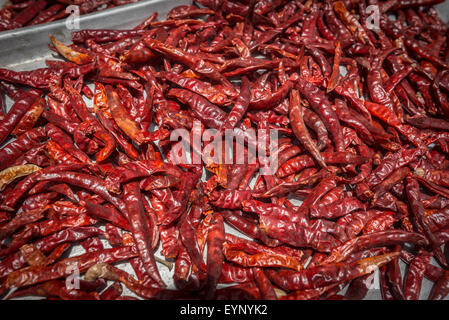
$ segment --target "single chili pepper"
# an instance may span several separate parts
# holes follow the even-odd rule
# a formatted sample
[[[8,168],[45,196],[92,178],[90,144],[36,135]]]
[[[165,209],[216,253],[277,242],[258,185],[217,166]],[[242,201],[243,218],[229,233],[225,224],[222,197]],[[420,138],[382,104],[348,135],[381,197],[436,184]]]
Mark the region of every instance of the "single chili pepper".
[[[214,66],[207,62],[193,55],[187,53],[177,48],[174,48],[163,43],[157,40],[146,37],[144,40],[146,44],[149,48],[167,56],[176,61],[184,64],[197,73],[212,80],[222,84],[227,88],[235,95],[235,90],[231,83],[223,76],[218,72]]]
[[[256,253],[251,255],[239,250],[239,244],[234,245],[225,243],[223,249],[224,254],[227,260],[239,265],[246,267],[283,267],[300,271],[303,267],[298,259],[287,256],[284,256],[280,254],[266,253]]]
[[[259,98],[255,99],[252,98],[249,104],[249,110],[264,110],[272,108],[285,98],[288,94],[292,88],[294,84],[291,80],[287,80],[277,91],[263,95]]]
[[[258,226],[258,225],[251,221],[249,221],[243,217],[242,213],[238,211],[223,210],[219,212],[229,224],[244,234],[252,238],[257,239],[261,241],[265,244],[271,246],[278,244],[276,240],[269,238]]]
[[[44,1],[40,0],[41,1],[36,1],[34,2],[23,10],[18,13],[14,18],[14,22],[19,26],[23,26],[25,25],[36,16],[39,12],[40,11],[46,7],[48,1]]]
[[[33,104],[30,108],[23,116],[17,126],[12,130],[11,135],[19,136],[24,133],[32,129],[36,123],[44,109],[46,104],[44,99],[38,98]]]
[[[364,225],[363,233],[366,234],[377,232],[384,231],[388,229],[398,220],[395,216],[393,212],[389,211],[385,211],[380,215],[373,219],[367,222],[365,226]]]
[[[338,17],[339,17],[348,29],[361,43],[365,44],[367,43],[373,46],[367,33],[363,25],[361,25],[355,17],[347,10],[343,1],[338,1],[333,4],[333,8]]]
[[[133,234],[135,243],[139,252],[141,258],[145,265],[147,271],[160,286],[164,287],[165,285],[160,277],[159,272],[156,266],[154,259],[152,248],[148,247],[151,242],[151,236],[144,218],[145,213],[142,203],[141,195],[138,183],[134,182],[129,183],[124,185],[124,199],[127,206],[128,214],[128,218]]]
[[[283,221],[267,215],[261,215],[259,219],[260,221],[260,228],[267,233],[267,235],[282,242],[293,246],[310,247],[322,252],[328,252],[336,244],[336,240],[330,233],[319,230],[317,231],[312,229],[312,227],[306,228],[294,223]]]
[[[58,246],[64,243],[77,241],[97,235],[102,233],[102,231],[95,227],[75,227],[73,228],[65,229],[36,241],[33,245],[44,254],[49,252],[54,249]],[[26,266],[26,263],[20,251],[6,257],[0,264],[0,277],[2,278],[13,271],[21,268]]]
[[[375,168],[365,181],[370,187],[374,186],[378,184],[382,181],[396,169],[404,166],[418,158],[424,155],[426,149],[418,148],[414,148],[408,149],[402,148],[402,149],[392,154],[386,155],[383,159],[381,163]]]
[[[328,100],[320,89],[314,85],[299,77],[297,87],[301,94],[303,94],[309,102],[313,110],[318,113],[326,126],[326,127],[331,134],[334,140],[335,146],[337,151],[342,152],[344,151],[343,140],[340,123]]]
[[[139,144],[149,141],[150,137],[145,132],[138,128],[137,124],[133,121],[127,112],[124,108],[119,98],[118,94],[114,91],[112,87],[108,85],[106,89],[107,100],[111,114],[117,124],[123,131],[128,136],[134,141]]]
[[[187,77],[171,72],[162,72],[162,77],[173,83],[178,85],[183,88],[190,90],[208,99],[211,103],[219,105],[228,105],[230,102],[226,95],[222,92],[216,88],[198,79]]]
[[[226,113],[216,106],[212,104],[204,98],[192,92],[182,89],[170,89],[168,95],[177,98],[181,102],[189,105],[195,115],[208,127],[218,129],[222,127],[226,118]]]
[[[122,295],[123,290],[121,285],[119,282],[115,282],[112,284],[100,294],[100,300],[115,300]]]
[[[313,157],[320,165],[322,167],[326,169],[327,167],[317,147],[313,142],[307,129],[304,123],[303,112],[301,108],[299,94],[297,90],[292,90],[290,97],[289,117],[292,125],[293,130],[296,136]]]
[[[386,266],[386,271],[385,276],[386,284],[389,288],[392,295],[396,300],[405,300],[404,295],[402,283],[402,277],[398,262],[398,258],[391,260],[393,261]],[[399,246],[395,246],[394,252],[398,252],[401,248]]]
[[[59,196],[57,192],[47,192],[39,194],[31,196],[30,196],[24,201],[23,202],[20,208],[21,209],[25,211],[33,210],[35,209],[44,207],[51,203],[53,200]]]
[[[0,227],[0,238],[3,239],[9,235],[10,235],[23,226],[37,221],[41,219],[45,216],[46,209],[39,208],[41,209],[37,209],[25,212],[22,212],[18,214],[12,219],[8,222]]]
[[[340,68],[340,60],[342,52],[340,42],[337,41],[336,43],[334,59],[332,70],[327,87],[327,93],[331,92],[336,86],[338,84],[340,73],[339,66]]]
[[[72,41],[75,43],[84,43],[87,39],[92,38],[97,42],[105,42],[116,41],[125,38],[136,36],[141,36],[146,34],[147,30],[117,30],[95,29],[85,29],[77,31],[72,33]]]
[[[133,179],[146,177],[150,176],[154,174],[163,173],[173,176],[177,178],[181,178],[183,174],[182,170],[175,166],[171,164],[165,163],[159,160],[151,161],[153,160],[148,160],[144,161],[131,161],[127,163],[123,166],[114,170],[107,176],[105,180],[105,184],[108,190],[115,193],[120,193],[120,185],[127,182],[131,181]]]
[[[271,283],[264,273],[260,268],[253,268],[254,278],[255,281],[261,293],[261,298],[265,300],[277,300],[277,297],[273,287]]]
[[[313,289],[297,290],[290,293],[286,295],[280,297],[279,300],[317,300],[319,296],[320,296],[325,293],[329,290],[339,285],[337,284],[334,284],[327,286]]]
[[[60,54],[70,61],[80,65],[87,64],[93,61],[93,57],[88,55],[84,53],[78,52],[66,46],[60,42],[52,35],[50,35],[50,39],[53,44]]]
[[[225,233],[224,229],[223,218],[218,214],[214,214],[212,218],[210,229],[207,236],[207,271],[206,298],[210,299],[214,297],[216,289],[216,284],[218,283],[221,273],[222,266],[224,258],[223,256],[222,249],[223,243],[225,239],[224,235]]]
[[[60,145],[55,142],[50,140],[45,144],[45,148],[48,154],[48,157],[56,164],[71,164],[80,163],[80,161],[65,151]]]
[[[406,189],[407,197],[409,201],[412,212],[412,217],[415,228],[420,229],[429,241],[431,247],[435,254],[436,259],[444,266],[446,264],[445,260],[442,256],[441,248],[440,248],[438,239],[436,237],[430,230],[428,225],[424,217],[424,209],[420,199],[419,189],[419,185],[417,180],[409,176],[406,179]]]
[[[280,167],[276,173],[279,178],[282,178],[294,173],[298,172],[303,169],[314,166],[315,162],[314,163],[313,158],[307,155],[300,155],[300,156],[293,158],[289,160]],[[345,163],[356,164],[361,164],[365,163],[369,160],[364,157],[347,152],[333,152],[329,153],[323,152],[321,154],[327,164],[341,164]]]
[[[6,138],[16,126],[20,120],[26,113],[31,107],[33,103],[37,98],[36,96],[30,94],[25,92],[14,104],[11,108],[9,112],[7,113],[2,121],[3,125],[0,131],[0,142],[3,142]]]
[[[358,199],[354,198],[342,198],[333,203],[325,204],[325,203],[317,206],[313,206],[310,211],[310,216],[313,218],[325,218],[330,219],[340,217],[350,213],[362,209],[362,211],[365,207]],[[333,191],[331,190],[329,193]]]
[[[47,124],[46,129],[47,136],[51,138],[55,142],[66,150],[70,154],[72,155],[80,161],[86,163],[92,163],[92,160],[83,152],[75,147],[71,138],[60,129],[52,124]]]
[[[243,201],[251,199],[251,191],[230,190],[226,190],[220,191],[214,190],[209,197],[211,204],[218,208],[225,209],[240,209]]]
[[[96,292],[86,292],[74,289],[69,289],[64,281],[52,280],[46,282],[29,287],[25,289],[21,289],[14,292],[8,296],[8,299],[16,298],[30,295],[31,296],[56,297],[58,297],[64,300],[99,300],[99,294]]]
[[[9,184],[14,180],[21,177],[26,176],[32,173],[40,170],[41,168],[32,164],[26,164],[28,165],[23,165],[10,167],[0,172],[0,191],[3,191],[6,187]]]
[[[427,266],[430,262],[431,255],[425,252],[420,252],[410,263],[409,269],[404,283],[405,288],[404,293],[405,299],[410,300],[418,300],[420,294],[422,281],[426,271]]]
[[[380,183],[374,187],[373,192],[374,190],[373,200],[372,198],[373,203],[381,196],[391,189],[394,185],[401,181],[403,181],[406,176],[410,173],[410,171],[407,167],[403,167],[394,171],[384,180]]]
[[[54,19],[53,16],[57,14],[63,7],[61,4],[55,4],[51,6],[42,11],[32,20],[27,24],[30,25],[35,25],[43,23],[52,21]]]
[[[190,211],[181,224],[180,229],[180,236],[183,243],[191,259],[194,264],[200,270],[205,270],[205,266],[200,249],[196,240],[196,236],[195,232],[199,221],[197,222],[194,220],[200,219],[202,211],[199,206],[194,206]]]
[[[105,220],[116,226],[120,227],[122,229],[126,230],[130,230],[130,226],[127,220],[123,218],[123,216],[113,208],[111,208],[104,206],[85,200],[85,206],[87,213],[95,218],[97,218]]]
[[[56,71],[49,68],[42,68],[30,71],[26,71],[16,72],[11,70],[5,69],[0,69],[0,79],[8,82],[17,83],[41,89],[45,89],[49,88],[53,81],[57,83],[59,74]]]
[[[355,243],[354,247],[355,247],[354,251],[358,251],[374,247],[389,245],[402,244],[407,242],[416,244],[422,246],[429,244],[426,238],[420,234],[401,230],[387,230],[383,231],[365,235],[358,237]]]
[[[428,298],[430,300],[442,300],[446,297],[449,292],[448,285],[448,273],[446,270],[443,274],[437,281],[434,285],[430,294]]]
[[[28,264],[28,265],[33,266],[37,266],[48,265],[46,257],[44,256],[42,252],[41,252],[32,245],[27,244],[27,245],[22,246],[20,249],[22,255]]]
[[[86,253],[76,257],[64,259],[50,266],[33,268],[27,268],[14,271],[8,275],[5,281],[6,288],[14,287],[18,288],[60,278],[70,274],[70,267],[77,267],[81,272],[85,271],[97,262],[98,263],[105,263],[119,261],[124,259],[128,259],[137,255],[132,247],[126,246],[104,250],[98,252]]]
[[[117,143],[121,146],[128,156],[132,158],[133,159],[137,159],[138,155],[138,153],[131,143],[127,141],[115,127],[115,123],[110,119],[105,116],[103,112],[100,111],[96,113],[101,123],[108,131],[113,137]]]
[[[308,268],[300,272],[291,272],[281,271],[277,273],[270,271],[266,274],[273,279],[280,287],[289,290],[300,290],[318,288],[345,281],[351,280],[360,276],[371,273],[379,267],[387,263],[399,254],[397,253],[390,253],[388,254],[368,258],[348,264],[341,263],[337,264],[332,264]],[[309,280],[313,277],[313,281]]]
[[[232,109],[227,117],[224,121],[223,125],[220,129],[233,129],[242,118],[244,114],[248,108],[250,101],[251,96],[250,94],[251,90],[249,81],[246,77],[242,77],[242,84],[240,90],[239,95]]]
[[[404,44],[411,50],[425,59],[443,68],[448,69],[449,69],[449,65],[440,59],[439,58],[427,53],[423,48],[421,48],[417,42],[411,39],[407,38],[405,39],[404,40]]]

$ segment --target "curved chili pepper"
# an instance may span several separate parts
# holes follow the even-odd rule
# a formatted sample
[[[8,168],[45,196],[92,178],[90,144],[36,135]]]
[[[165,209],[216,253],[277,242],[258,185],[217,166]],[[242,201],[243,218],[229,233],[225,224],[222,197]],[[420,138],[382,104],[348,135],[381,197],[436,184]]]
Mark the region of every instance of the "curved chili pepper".
[[[136,256],[136,254],[133,248],[125,246],[110,249],[106,249],[98,252],[87,253],[77,257],[64,259],[50,266],[34,268],[32,269],[21,269],[13,272],[8,275],[5,281],[5,288],[17,287],[18,288],[50,280],[57,279],[70,274],[70,268],[67,266],[76,266],[81,271],[85,271],[97,262],[98,263],[105,263],[123,260]]]
[[[9,111],[2,120],[2,126],[0,130],[0,143],[3,142],[10,133],[14,129],[21,119],[32,106],[37,97],[25,92],[21,96],[14,104]]]
[[[320,116],[326,126],[326,127],[333,137],[335,146],[337,151],[344,152],[343,139],[340,123],[335,113],[331,107],[329,102],[322,91],[316,86],[300,77],[299,76],[297,88],[306,98],[309,102],[313,110],[317,112]]]
[[[364,259],[348,264],[341,263],[319,266],[308,268],[300,272],[287,272],[281,271],[277,273],[270,271],[268,274],[278,285],[287,290],[299,290],[312,289],[326,286],[345,281],[351,280],[358,277],[372,272],[381,266],[389,262],[396,257],[399,253],[388,253],[390,254],[381,255]]]
[[[224,236],[225,233],[224,228],[223,219],[220,215],[215,213],[212,218],[211,225],[210,229],[207,236],[207,275],[206,294],[206,298],[210,299],[214,297],[216,289],[216,284],[217,284],[221,274],[222,265],[224,259],[222,249],[223,243],[225,239]]]
[[[160,286],[164,287],[165,285],[160,276],[154,258],[152,248],[148,247],[151,243],[150,230],[149,230],[144,218],[145,212],[142,203],[141,195],[138,183],[134,182],[129,183],[124,185],[124,200],[127,206],[128,218],[133,234],[135,244],[146,269],[149,274]]]
[[[303,114],[300,103],[299,94],[297,90],[292,90],[290,97],[289,115],[290,121],[292,125],[293,131],[297,137],[312,156],[320,165],[322,167],[326,169],[327,166],[317,147],[313,142],[307,129],[305,126],[303,118]]]

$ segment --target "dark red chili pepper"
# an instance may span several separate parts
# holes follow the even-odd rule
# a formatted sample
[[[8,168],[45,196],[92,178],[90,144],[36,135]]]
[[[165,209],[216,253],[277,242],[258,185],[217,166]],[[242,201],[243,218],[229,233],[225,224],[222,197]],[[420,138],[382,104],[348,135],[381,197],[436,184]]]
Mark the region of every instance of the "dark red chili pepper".
[[[224,228],[223,219],[220,214],[215,214],[212,218],[210,229],[207,236],[207,271],[206,298],[210,299],[214,297],[216,289],[216,286],[219,280],[221,273],[222,266],[224,259],[222,248],[225,237],[224,238],[225,233]]]
[[[288,290],[300,290],[318,288],[345,281],[351,280],[360,276],[370,273],[375,269],[389,262],[399,254],[397,253],[388,253],[390,254],[381,255],[364,259],[348,264],[341,263],[312,267],[300,272],[292,272],[284,270],[279,272],[273,271],[267,271],[268,277],[282,288]],[[314,278],[313,282],[310,278]]]
[[[0,142],[3,142],[10,133],[14,129],[21,119],[29,109],[37,98],[37,97],[31,94],[25,92],[21,96],[14,104],[9,111],[2,120],[2,126],[0,130]]]
[[[300,77],[299,76],[297,88],[306,98],[309,102],[313,110],[319,114],[326,127],[333,137],[335,146],[337,151],[342,152],[344,151],[343,138],[340,123],[335,113],[331,107],[329,102],[322,91],[316,86]]]
[[[227,117],[226,113],[215,105],[211,103],[206,99],[201,96],[189,91],[182,89],[170,89],[169,96],[177,98],[181,102],[188,105],[192,110],[195,115],[199,119],[208,127],[218,129],[222,127]]]
[[[67,266],[76,266],[81,271],[85,271],[90,267],[96,263],[106,263],[128,259],[137,255],[133,248],[133,247],[126,246],[109,249],[106,249],[98,252],[86,253],[77,257],[64,259],[50,266],[28,269],[27,268],[14,271],[8,275],[5,281],[5,288],[17,287],[17,288],[60,278],[70,274],[70,268]]]
[[[412,220],[414,225],[416,229],[422,230],[423,233],[429,241],[432,251],[434,251],[436,259],[444,266],[446,264],[445,260],[442,256],[442,252],[441,250],[439,241],[435,235],[431,231],[428,224],[424,218],[424,209],[422,204],[420,200],[419,187],[418,181],[411,177],[406,177],[406,189],[407,197],[409,201],[412,212]]]
[[[134,182],[130,182],[124,185],[124,193],[123,197],[127,206],[128,218],[134,238],[134,242],[141,258],[147,271],[160,286],[165,286],[165,285],[160,276],[154,259],[153,250],[149,245],[151,244],[151,230],[148,230],[148,226],[145,220],[145,214],[142,202],[142,198],[138,183]]]
[[[0,169],[4,169],[10,166],[25,152],[39,145],[40,140],[46,137],[45,131],[41,126],[26,132],[20,136],[15,140],[0,149]]]
[[[290,97],[290,101],[289,116],[291,125],[296,136],[313,157],[320,165],[322,167],[326,169],[327,166],[317,147],[312,140],[308,131],[305,125],[303,117],[303,111],[300,104],[300,100],[298,91],[292,90]]]

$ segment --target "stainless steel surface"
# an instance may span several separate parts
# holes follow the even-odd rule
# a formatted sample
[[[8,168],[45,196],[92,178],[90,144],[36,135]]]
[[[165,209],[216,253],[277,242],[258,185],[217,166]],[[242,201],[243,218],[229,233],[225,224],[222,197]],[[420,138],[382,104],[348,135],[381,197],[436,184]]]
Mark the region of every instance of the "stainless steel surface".
[[[53,57],[48,47],[50,33],[65,43],[69,43],[72,30],[68,30],[64,20],[46,24],[4,32],[0,32],[0,67],[13,69],[17,71],[24,70],[30,70],[45,66],[45,60]],[[80,29],[92,28],[113,29],[130,29],[154,12],[159,12],[159,17],[164,19],[169,9],[177,5],[191,3],[187,0],[150,0],[80,16]],[[373,287],[365,299],[381,299],[377,271],[373,279]],[[174,288],[172,280],[173,271],[169,271],[165,266],[158,265],[163,279],[170,288]],[[449,0],[437,6],[440,15],[445,22],[449,22]],[[424,278],[421,299],[426,299],[433,283]],[[71,255],[78,255],[84,251],[79,245],[71,250]],[[133,274],[132,268],[126,263],[122,263],[117,266]],[[241,236],[233,229],[227,226],[225,231]],[[124,294],[133,295],[130,291],[124,288]],[[401,263],[402,275],[405,271],[405,264]],[[105,247],[110,246],[104,241]],[[4,2],[4,0],[0,0],[0,5]]]
[[[443,21],[445,21],[447,24],[449,21],[449,1],[446,1],[440,4],[436,5],[437,11],[438,9],[439,14]]]

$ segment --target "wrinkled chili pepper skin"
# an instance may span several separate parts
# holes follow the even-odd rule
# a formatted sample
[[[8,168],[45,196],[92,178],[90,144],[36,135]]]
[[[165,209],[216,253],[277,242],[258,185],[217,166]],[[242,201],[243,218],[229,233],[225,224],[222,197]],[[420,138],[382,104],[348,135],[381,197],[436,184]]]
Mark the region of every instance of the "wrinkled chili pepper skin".
[[[304,95],[309,102],[314,111],[317,112],[329,131],[332,135],[334,139],[335,146],[337,151],[342,152],[344,151],[343,139],[341,127],[340,123],[337,116],[331,107],[329,102],[322,91],[316,86],[299,77],[297,87],[303,96]]]
[[[145,263],[145,267],[148,272],[160,286],[165,286],[165,285],[161,278],[155,262],[152,249],[149,245],[151,242],[150,234],[151,230],[149,230],[144,217],[145,213],[143,208],[141,195],[138,183],[134,182],[130,182],[124,186],[124,200],[127,205],[128,218],[133,234],[135,243],[142,261]]]
[[[218,129],[222,127],[226,118],[226,113],[216,106],[211,103],[206,99],[192,92],[182,89],[170,89],[169,96],[175,97],[181,102],[187,104],[191,108],[194,113],[206,126],[211,128]]]
[[[238,98],[234,104],[233,108],[227,116],[227,117],[224,121],[223,125],[221,128],[225,130],[228,129],[233,129],[238,123],[242,118],[249,106],[251,96],[249,91],[251,90],[249,81],[246,77],[242,77],[242,83],[239,94]]]
[[[424,218],[424,209],[420,199],[419,191],[418,190],[419,186],[417,180],[411,177],[407,177],[406,182],[406,190],[407,196],[412,210],[412,214],[413,223],[417,229],[422,229],[422,231],[426,237],[428,239],[432,249],[436,251],[435,256],[441,263],[446,264],[441,256],[441,250],[439,246],[439,242],[435,235],[432,233],[427,223]]]
[[[102,232],[101,230],[95,227],[75,227],[73,228],[65,229],[46,237],[36,241],[33,245],[39,250],[44,253],[48,253],[59,245],[65,243],[69,242],[73,242],[81,240],[101,234]],[[21,268],[27,265],[20,251],[19,251],[2,260],[0,264],[0,278],[4,277],[13,271]]]
[[[290,101],[289,117],[292,125],[293,130],[296,136],[302,143],[312,156],[320,165],[322,167],[326,169],[327,167],[317,147],[312,140],[308,131],[305,125],[299,99],[299,95],[298,91],[294,90],[291,92]]]
[[[350,280],[364,274],[368,273],[379,266],[391,261],[392,258],[396,256],[395,254],[387,254],[353,262],[351,265],[351,269],[348,265],[342,264],[333,264],[320,266],[309,268],[301,272],[290,272],[282,271],[276,275],[275,271],[267,273],[269,277],[273,277],[279,286],[287,290],[299,290],[312,289],[326,286],[332,284]]]
[[[65,61],[45,61],[46,67],[27,71],[0,69],[0,91],[13,101],[12,107],[0,105],[0,239],[0,295],[6,299],[35,295],[50,299],[218,299],[347,300],[364,299],[378,267],[383,300],[417,300],[427,293],[421,292],[423,276],[434,283],[429,299],[444,299],[449,291],[447,270],[449,251],[444,245],[449,242],[449,121],[449,52],[446,26],[432,6],[442,0],[338,1],[321,3],[284,0],[201,0],[171,9],[165,21],[154,12],[134,28],[122,30],[91,29],[72,32],[72,44],[64,44],[50,34],[50,49]],[[14,0],[0,11],[0,30],[66,18],[65,2]],[[207,129],[215,129],[214,142],[232,132],[235,138],[221,159],[203,154],[213,143],[194,143],[210,134]],[[124,4],[127,0],[78,1],[81,13]],[[263,157],[258,135],[277,132],[278,138]],[[379,30],[368,29],[368,5],[379,6]],[[74,265],[80,272],[80,289],[75,291],[64,286]],[[173,268],[173,288],[166,288],[161,268]],[[136,277],[111,265],[123,261],[131,265]],[[176,160],[185,141],[190,149],[184,163]],[[276,157],[275,172],[266,175],[265,166]],[[172,139],[181,129],[188,141]],[[245,163],[226,163],[243,154]],[[73,247],[79,244],[84,252],[77,255]],[[399,259],[409,265],[401,271]],[[123,284],[134,296],[123,293]],[[104,240],[113,248],[105,250]]]
[[[404,284],[405,287],[404,294],[405,299],[410,300],[418,300],[420,295],[422,281],[428,264],[430,263],[430,258],[431,256],[427,253],[423,252],[417,256],[411,261],[407,275]]]
[[[2,125],[0,131],[0,143],[4,141],[9,134],[19,122],[21,118],[28,110],[32,105],[32,104],[36,99],[36,97],[28,93],[24,93],[14,104],[9,111],[2,120]]]
[[[447,271],[446,270],[436,282],[433,287],[431,292],[428,298],[430,300],[443,300],[449,293],[449,282],[448,278],[449,276]]]
[[[164,78],[178,85],[183,88],[190,90],[208,99],[212,103],[218,105],[226,105],[230,103],[226,95],[218,90],[212,86],[198,79],[186,77],[172,72],[166,72],[162,74]]]
[[[42,127],[38,127],[33,129],[26,132],[20,136],[16,140],[11,142],[2,148],[0,150],[0,169],[4,169],[12,165],[16,159],[20,157],[23,153],[38,145],[40,141],[46,137],[45,131]]]
[[[73,264],[77,266],[81,270],[86,270],[91,266],[100,260],[102,262],[109,262],[118,261],[136,256],[136,254],[132,247],[124,246],[126,247],[119,247],[105,250],[98,252],[87,253],[81,256],[73,258],[69,258],[62,260],[51,266],[44,267],[40,267],[14,271],[8,275],[5,281],[5,285],[7,288],[16,287],[21,287],[59,278],[67,274],[70,265]]]
[[[223,219],[220,214],[215,214],[212,218],[212,224],[207,236],[207,273],[206,298],[211,299],[215,296],[216,284],[217,284],[221,274],[222,266],[224,259],[222,249],[223,243],[225,239],[224,236],[225,233],[224,228]]]
[[[170,57],[175,60],[185,64],[191,68],[194,71],[212,80],[223,84],[233,92],[235,92],[234,88],[225,77],[218,72],[218,71],[212,64],[197,57],[172,47],[160,42],[160,41],[149,38],[145,38],[144,40],[148,47],[162,54],[168,55]]]

